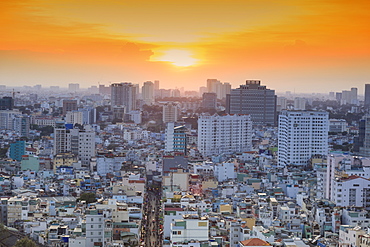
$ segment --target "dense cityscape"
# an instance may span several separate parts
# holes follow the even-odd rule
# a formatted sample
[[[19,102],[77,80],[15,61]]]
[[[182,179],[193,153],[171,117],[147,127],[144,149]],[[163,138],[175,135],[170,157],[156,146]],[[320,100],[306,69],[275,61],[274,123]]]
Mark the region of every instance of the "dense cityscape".
[[[247,80],[234,89],[229,83],[209,78],[198,91],[187,91],[183,88],[163,89],[158,80],[140,83],[120,82],[83,88],[77,83],[70,83],[68,87],[39,85],[18,87],[0,85],[0,246],[52,246],[75,247],[111,246],[220,247],[265,246],[299,247],[308,246],[332,247],[337,246],[370,246],[370,117],[370,84],[363,84],[364,95],[359,95],[357,87],[347,88],[337,92],[302,94],[291,92],[278,93],[261,80]]]

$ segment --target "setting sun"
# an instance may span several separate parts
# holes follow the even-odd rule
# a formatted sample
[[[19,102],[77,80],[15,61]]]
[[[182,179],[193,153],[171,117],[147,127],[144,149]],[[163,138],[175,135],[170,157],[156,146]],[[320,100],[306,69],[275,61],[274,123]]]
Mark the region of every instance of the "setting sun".
[[[193,58],[191,52],[187,50],[177,49],[171,49],[163,52],[163,55],[159,56],[154,60],[159,61],[169,62],[176,66],[182,67],[186,67],[191,66],[196,64],[197,60],[198,59]]]

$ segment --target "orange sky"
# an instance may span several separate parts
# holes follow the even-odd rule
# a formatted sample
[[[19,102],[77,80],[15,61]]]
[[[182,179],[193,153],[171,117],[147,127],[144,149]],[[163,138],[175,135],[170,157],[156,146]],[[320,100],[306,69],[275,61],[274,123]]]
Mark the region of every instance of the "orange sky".
[[[68,83],[77,82],[83,87],[120,81],[139,83],[149,80],[160,80],[162,88],[184,87],[191,90],[204,86],[207,78],[217,78],[236,87],[248,79],[259,79],[267,86],[278,91],[317,92],[339,91],[355,86],[363,93],[364,83],[370,83],[370,1],[318,0],[189,0],[185,1],[113,0],[14,0],[0,2],[0,84],[21,86],[39,84],[46,86],[57,85],[66,87]]]

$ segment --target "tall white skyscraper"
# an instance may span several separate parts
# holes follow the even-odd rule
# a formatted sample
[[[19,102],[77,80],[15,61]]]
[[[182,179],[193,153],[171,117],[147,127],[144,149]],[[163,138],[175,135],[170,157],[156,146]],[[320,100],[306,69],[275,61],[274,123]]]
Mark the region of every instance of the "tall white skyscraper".
[[[211,116],[207,115],[201,115],[198,120],[198,149],[204,156],[217,155],[223,153],[227,153],[242,152],[250,150],[252,146],[252,123],[250,115],[238,115],[229,115],[221,116],[215,115]]]
[[[154,102],[154,90],[155,86],[153,82],[149,81],[145,81],[142,87],[142,98],[146,105],[152,105]]]
[[[328,117],[328,112],[320,111],[287,111],[285,110],[280,113],[279,117],[278,140],[278,165],[285,166],[290,164],[299,165],[306,165],[309,159],[315,154],[328,155],[328,128],[329,124]]]

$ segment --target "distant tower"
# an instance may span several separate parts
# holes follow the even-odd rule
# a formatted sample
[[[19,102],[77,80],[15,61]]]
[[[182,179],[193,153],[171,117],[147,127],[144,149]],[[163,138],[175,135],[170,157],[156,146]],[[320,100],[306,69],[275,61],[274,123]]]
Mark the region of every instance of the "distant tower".
[[[294,110],[306,110],[306,100],[307,99],[303,98],[296,97],[294,100]]]
[[[111,85],[111,104],[112,108],[116,106],[124,106],[126,110],[126,112],[129,112],[136,109],[136,89],[133,84],[129,83],[115,83]]]
[[[367,108],[368,107],[370,106],[370,84],[365,84],[365,100],[364,104]]]
[[[165,123],[172,122],[176,122],[178,119],[178,108],[177,104],[171,102],[164,105],[163,106],[163,122]]]
[[[207,89],[209,93],[216,93],[217,97],[217,99],[222,99],[226,98],[226,94],[230,94],[231,88],[231,87],[230,83],[223,83],[216,79],[207,79]]]
[[[12,110],[14,107],[14,99],[11,97],[2,97],[4,98],[0,98],[0,110]]]
[[[159,80],[155,80],[154,83],[154,90],[159,90]]]
[[[206,109],[216,109],[217,97],[216,93],[203,93],[202,102],[202,107]]]
[[[155,84],[153,82],[149,81],[143,83],[145,84],[142,87],[142,98],[146,105],[152,105],[154,102],[154,94]]]
[[[77,111],[77,100],[63,100],[63,115],[67,115],[65,114],[69,111]]]
[[[77,83],[70,83],[68,87],[69,92],[70,91],[74,91],[75,92],[79,90],[79,86],[81,86]]]

